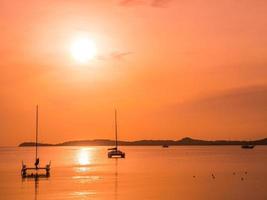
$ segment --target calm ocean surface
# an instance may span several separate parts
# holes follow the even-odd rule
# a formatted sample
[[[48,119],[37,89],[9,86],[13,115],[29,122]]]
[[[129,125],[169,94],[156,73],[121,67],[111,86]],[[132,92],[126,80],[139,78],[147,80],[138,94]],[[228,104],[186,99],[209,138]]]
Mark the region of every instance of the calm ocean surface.
[[[46,179],[42,178],[37,181],[29,179],[23,181],[20,175],[21,161],[23,160],[27,163],[33,164],[34,160],[34,148],[4,147],[0,147],[0,199],[5,200],[56,199],[94,199],[98,200],[127,199],[131,200],[138,199],[198,199],[202,200],[213,199],[231,199],[236,200],[240,199],[244,200],[248,199],[267,200],[267,147],[263,146],[257,146],[252,150],[246,150],[242,149],[238,146],[214,146],[210,147],[172,147],[168,148],[154,147],[121,147],[120,149],[126,152],[126,159],[107,159],[107,147],[44,147],[40,148],[40,152],[41,166],[52,160],[51,176]]]

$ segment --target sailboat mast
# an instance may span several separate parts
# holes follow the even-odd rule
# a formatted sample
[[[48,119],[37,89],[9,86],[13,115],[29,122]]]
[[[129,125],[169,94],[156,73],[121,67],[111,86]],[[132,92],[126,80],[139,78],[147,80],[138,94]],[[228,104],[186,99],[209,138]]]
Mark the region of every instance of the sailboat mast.
[[[115,136],[116,142],[115,140],[116,150],[118,145],[117,140],[117,111],[115,108]]]
[[[38,155],[38,131],[39,127],[37,126],[39,125],[38,122],[39,118],[38,120],[38,104],[36,107],[36,141],[35,145],[36,149],[35,147],[35,153],[36,159],[37,161]]]

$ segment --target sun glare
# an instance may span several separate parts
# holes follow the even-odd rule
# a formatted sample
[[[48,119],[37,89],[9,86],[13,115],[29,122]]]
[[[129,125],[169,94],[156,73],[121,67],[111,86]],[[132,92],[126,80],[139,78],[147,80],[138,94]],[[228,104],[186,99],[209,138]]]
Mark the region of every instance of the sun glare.
[[[79,37],[79,38],[74,39],[71,45],[71,54],[72,56],[77,62],[82,63],[87,63],[87,62],[95,57],[97,53],[97,49],[94,41],[93,40],[86,37]]]

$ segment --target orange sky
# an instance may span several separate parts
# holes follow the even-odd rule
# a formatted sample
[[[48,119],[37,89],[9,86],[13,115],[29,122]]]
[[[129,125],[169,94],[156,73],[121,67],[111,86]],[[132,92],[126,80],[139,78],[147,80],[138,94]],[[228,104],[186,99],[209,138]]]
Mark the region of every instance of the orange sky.
[[[40,1],[0,0],[0,145],[13,145],[34,139],[34,114],[35,104],[40,104],[40,141],[54,143],[68,140],[106,138],[113,138],[113,107],[117,106],[119,113],[119,138],[123,140],[150,139],[179,139],[186,136],[204,139],[253,139],[267,136],[267,19],[267,2],[263,0],[224,0],[220,1],[208,0],[204,1],[200,0],[175,1],[167,0],[119,0],[115,1],[85,0],[54,0]],[[72,40],[80,34],[87,34],[95,41],[99,55],[85,64],[79,64],[71,57],[69,48]]]

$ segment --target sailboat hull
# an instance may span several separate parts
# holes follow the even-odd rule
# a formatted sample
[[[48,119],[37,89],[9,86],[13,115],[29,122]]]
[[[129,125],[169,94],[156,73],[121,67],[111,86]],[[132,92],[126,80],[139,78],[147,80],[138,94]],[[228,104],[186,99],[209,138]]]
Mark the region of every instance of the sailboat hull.
[[[111,150],[113,151],[109,151],[108,154],[108,158],[116,158],[114,157],[119,158],[125,158],[125,153],[119,150]]]

